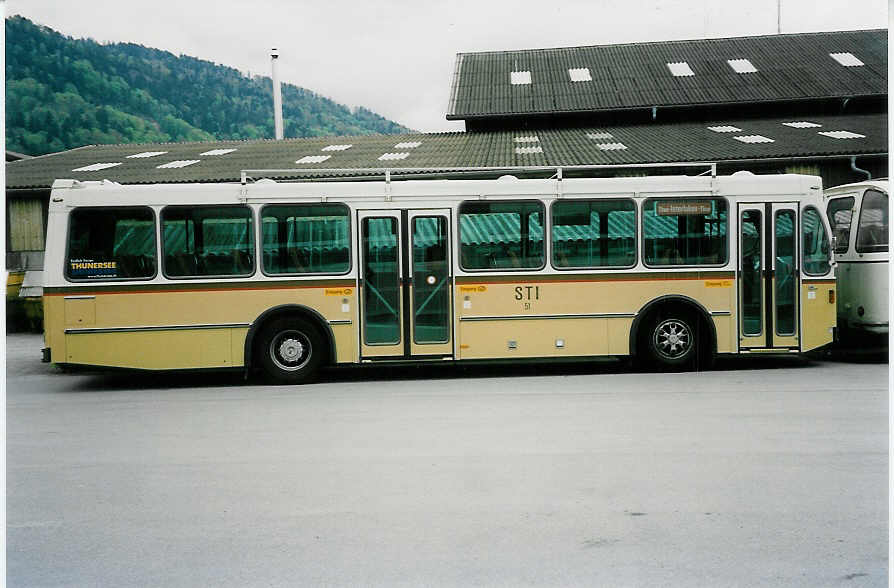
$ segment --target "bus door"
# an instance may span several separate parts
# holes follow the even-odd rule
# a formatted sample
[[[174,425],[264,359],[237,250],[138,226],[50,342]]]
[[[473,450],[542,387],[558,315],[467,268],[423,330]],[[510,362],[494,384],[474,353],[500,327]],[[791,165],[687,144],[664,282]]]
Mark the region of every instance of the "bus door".
[[[799,348],[798,306],[800,286],[798,260],[797,203],[756,204],[740,203],[738,208],[739,220],[738,243],[738,325],[740,350],[757,350]]]
[[[408,210],[358,211],[360,270],[361,358],[453,357],[453,317],[450,243],[451,211],[447,209],[412,209]]]

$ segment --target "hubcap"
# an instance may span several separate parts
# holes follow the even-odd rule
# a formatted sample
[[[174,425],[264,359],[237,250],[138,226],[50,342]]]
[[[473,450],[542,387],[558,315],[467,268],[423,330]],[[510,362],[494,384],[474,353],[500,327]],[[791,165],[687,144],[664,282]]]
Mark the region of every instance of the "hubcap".
[[[655,349],[662,358],[671,360],[680,358],[686,355],[692,347],[692,337],[689,327],[682,321],[675,319],[667,319],[659,324],[655,329],[653,341]]]
[[[279,348],[279,354],[285,361],[292,362],[296,361],[303,353],[303,345],[298,340],[290,338],[283,341]]]
[[[309,340],[301,331],[289,330],[278,333],[271,341],[269,347],[269,355],[274,364],[279,368],[286,371],[296,371],[304,367],[310,360],[313,351]]]

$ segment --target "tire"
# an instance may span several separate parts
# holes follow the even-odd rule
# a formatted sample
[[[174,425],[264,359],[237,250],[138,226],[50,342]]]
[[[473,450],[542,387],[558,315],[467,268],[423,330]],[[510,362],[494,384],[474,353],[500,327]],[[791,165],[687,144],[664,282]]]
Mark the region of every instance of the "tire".
[[[263,329],[257,347],[257,356],[267,379],[273,383],[282,384],[302,384],[312,381],[316,375],[325,355],[324,339],[317,328],[311,323],[301,318],[294,317],[277,319]]]
[[[645,345],[650,363],[657,368],[665,370],[682,370],[692,368],[698,356],[698,322],[688,314],[678,313],[660,314],[651,321],[645,334],[646,338]]]

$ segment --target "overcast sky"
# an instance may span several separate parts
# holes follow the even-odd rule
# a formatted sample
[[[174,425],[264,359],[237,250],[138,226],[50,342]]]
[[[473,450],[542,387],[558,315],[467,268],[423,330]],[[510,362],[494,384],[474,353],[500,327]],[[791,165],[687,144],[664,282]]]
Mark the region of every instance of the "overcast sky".
[[[257,74],[269,75],[269,48],[279,47],[281,81],[301,86],[351,106],[361,105],[414,129],[427,132],[461,130],[463,125],[445,120],[456,52],[465,52],[769,34],[777,33],[777,0],[592,0],[574,1],[552,0],[363,1],[319,0],[258,0],[251,2],[224,0],[7,0],[6,15],[19,14],[71,36],[92,38],[98,41],[132,42],[212,61]],[[888,26],[887,0],[782,0],[781,21],[782,33],[879,28]]]

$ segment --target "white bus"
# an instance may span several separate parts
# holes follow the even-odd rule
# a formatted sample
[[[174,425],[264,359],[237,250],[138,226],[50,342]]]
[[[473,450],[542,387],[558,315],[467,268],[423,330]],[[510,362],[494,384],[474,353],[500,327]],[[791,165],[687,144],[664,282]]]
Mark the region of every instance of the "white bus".
[[[889,324],[888,310],[889,274],[889,233],[888,180],[873,180],[830,188],[825,191],[826,209],[835,239],[835,258],[837,262],[838,296],[838,324],[843,342],[862,334],[887,335]]]
[[[110,182],[55,181],[51,196],[45,270],[45,361],[144,369],[259,368],[277,382],[307,382],[322,365],[389,362],[555,359],[632,355],[665,368],[699,367],[717,354],[800,353],[831,343],[835,324],[835,286],[820,178],[800,175],[756,176],[746,172],[719,176],[709,175],[563,179],[562,169],[549,179],[394,179],[389,173],[384,181],[251,182],[244,171],[242,184],[122,185]]]

